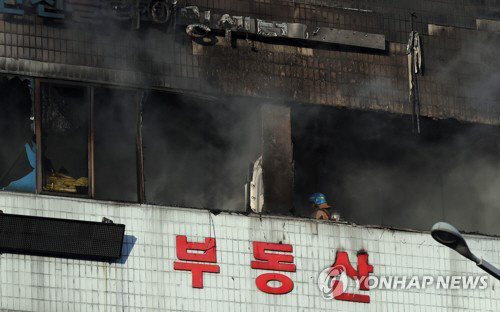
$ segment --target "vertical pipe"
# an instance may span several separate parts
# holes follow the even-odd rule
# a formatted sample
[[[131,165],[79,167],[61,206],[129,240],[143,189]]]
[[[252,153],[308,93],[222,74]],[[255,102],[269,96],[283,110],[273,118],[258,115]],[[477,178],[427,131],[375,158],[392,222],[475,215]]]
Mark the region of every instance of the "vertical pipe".
[[[88,195],[93,199],[95,195],[94,184],[94,88],[92,85],[88,90],[88,96],[90,97],[89,106],[89,117],[88,148],[88,171],[89,191]]]
[[[144,203],[145,201],[144,171],[143,154],[142,126],[142,104],[145,98],[145,91],[139,91],[136,93],[137,97],[137,129],[136,136],[137,158],[137,179],[138,195],[138,199],[140,203]]]
[[[42,191],[42,143],[43,145],[42,138],[42,123],[41,100],[41,84],[39,79],[35,79],[34,99],[35,107],[35,127],[36,149],[36,193],[41,193]]]

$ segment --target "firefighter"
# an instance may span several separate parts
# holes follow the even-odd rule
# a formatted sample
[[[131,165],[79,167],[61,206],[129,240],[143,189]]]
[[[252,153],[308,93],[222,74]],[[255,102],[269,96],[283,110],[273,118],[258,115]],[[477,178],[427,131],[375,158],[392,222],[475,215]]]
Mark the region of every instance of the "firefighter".
[[[309,198],[309,202],[313,211],[311,217],[315,219],[321,219],[328,220],[339,221],[340,218],[338,214],[330,211],[331,207],[327,202],[325,195],[321,193],[313,193]]]

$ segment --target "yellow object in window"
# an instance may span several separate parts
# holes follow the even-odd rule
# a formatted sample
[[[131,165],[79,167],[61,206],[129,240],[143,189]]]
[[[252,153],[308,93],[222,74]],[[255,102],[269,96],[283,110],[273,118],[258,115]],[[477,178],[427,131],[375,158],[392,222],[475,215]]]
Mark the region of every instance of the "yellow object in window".
[[[44,190],[49,191],[63,192],[82,193],[87,193],[88,187],[88,177],[81,177],[77,179],[60,173],[51,173],[48,178],[49,182],[44,188]]]

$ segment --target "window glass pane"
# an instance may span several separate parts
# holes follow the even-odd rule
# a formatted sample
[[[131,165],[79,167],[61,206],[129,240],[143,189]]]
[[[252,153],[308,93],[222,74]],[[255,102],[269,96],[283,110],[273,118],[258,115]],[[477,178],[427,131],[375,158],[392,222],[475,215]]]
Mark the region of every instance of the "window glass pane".
[[[176,95],[152,92],[144,105],[143,114],[143,135],[146,199],[149,203],[187,207],[209,208],[219,210],[240,211],[245,210],[245,187],[250,163],[255,161],[261,154],[260,131],[261,127],[259,106],[254,103],[244,103],[237,101],[230,103],[223,103],[182,95]]]
[[[33,116],[33,109],[31,93],[32,83],[28,80],[22,80],[16,77],[11,79],[4,78],[0,78],[0,186],[1,190],[15,191],[34,192],[36,188],[36,161],[35,152],[36,152],[32,118]]]
[[[101,199],[136,202],[138,198],[137,185],[137,153],[136,143],[137,125],[137,102],[136,91],[105,88],[94,88],[94,95],[94,193],[96,198]]]
[[[88,89],[85,87],[43,83],[41,87],[43,161],[43,191],[49,191],[88,194],[88,118],[89,112]]]

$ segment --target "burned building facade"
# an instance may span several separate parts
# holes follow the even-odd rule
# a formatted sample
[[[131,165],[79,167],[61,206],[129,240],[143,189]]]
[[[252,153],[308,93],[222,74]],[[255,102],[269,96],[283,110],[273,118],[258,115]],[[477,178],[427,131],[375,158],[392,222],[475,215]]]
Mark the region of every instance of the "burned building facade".
[[[500,15],[497,0],[487,4],[475,1],[257,0],[210,1],[206,0],[111,0],[96,2],[81,0],[25,1],[0,1],[0,209],[6,213],[97,222],[103,215],[127,226],[122,259],[104,266],[63,259],[47,260],[38,252],[28,256],[7,254],[0,256],[1,280],[9,280],[0,289],[1,309],[20,311],[86,310],[177,310],[188,311],[277,309],[281,305],[307,311],[357,309],[348,300],[333,308],[316,288],[317,273],[340,257],[334,251],[345,250],[359,255],[366,250],[377,274],[391,274],[382,269],[393,264],[416,274],[463,273],[478,269],[441,250],[433,256],[433,243],[425,233],[436,221],[447,221],[464,231],[490,235],[473,237],[480,251],[498,261],[497,219],[500,215],[500,141],[499,66],[495,51],[500,42]],[[254,239],[298,246],[297,269],[308,273],[292,273],[294,304],[283,296],[276,299],[255,283],[254,271],[237,274],[238,266],[250,261],[244,245]],[[200,241],[207,237],[217,239],[232,273],[221,272],[223,278],[202,272],[201,283],[211,294],[191,294],[191,278],[179,281],[173,261],[180,260],[178,244],[198,249],[173,234]],[[500,297],[489,289],[487,295],[475,294],[470,299],[482,297],[480,306],[461,302],[458,297],[437,291],[425,293],[431,300],[420,307],[443,309],[452,307],[472,311],[496,310]],[[345,222],[337,223],[310,220],[309,194],[321,191]],[[370,309],[405,306],[401,298],[386,299],[383,291],[375,290]],[[327,247],[333,239],[332,251],[309,254],[310,239],[314,250]],[[65,302],[52,298],[50,292],[70,296]],[[79,290],[85,291],[93,299],[80,297]],[[408,250],[398,246],[408,240]],[[412,257],[425,264],[409,263]],[[225,295],[212,293],[223,288]],[[9,271],[18,263],[22,269]]]

